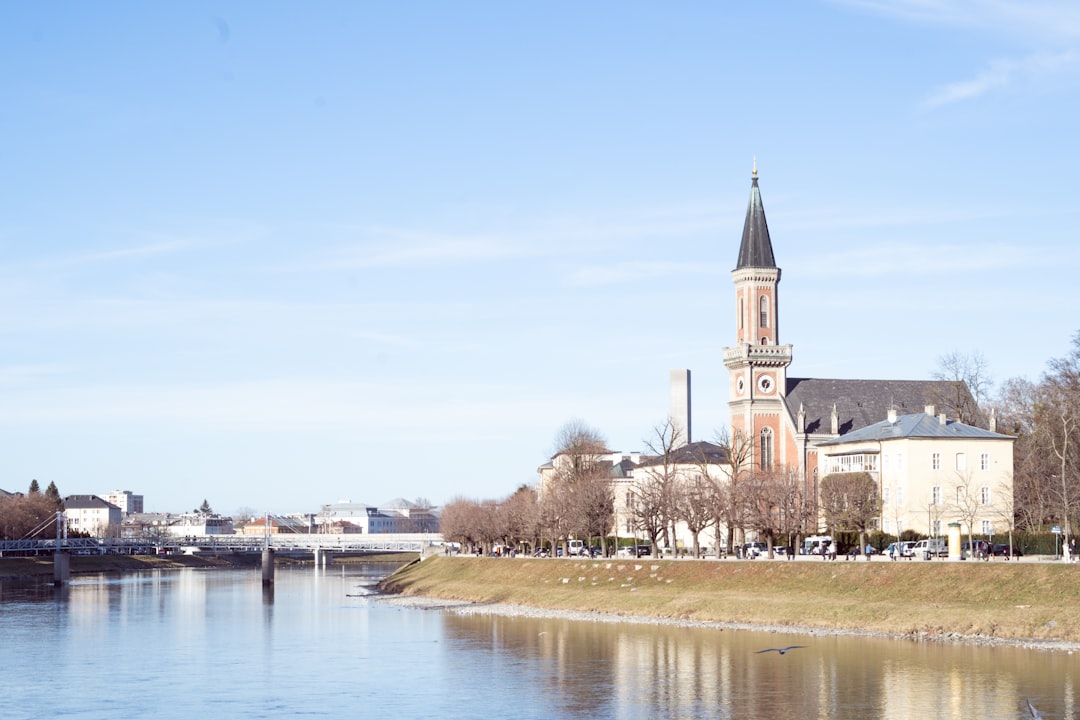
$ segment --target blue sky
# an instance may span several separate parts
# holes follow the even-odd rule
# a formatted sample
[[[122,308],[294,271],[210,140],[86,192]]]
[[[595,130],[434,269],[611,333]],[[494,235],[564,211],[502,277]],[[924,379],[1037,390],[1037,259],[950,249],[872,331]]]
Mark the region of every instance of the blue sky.
[[[218,511],[310,512],[342,498],[375,504],[391,498],[502,497],[534,479],[562,424],[578,418],[602,431],[613,449],[636,450],[668,413],[668,370],[688,367],[693,373],[695,439],[709,439],[728,422],[722,349],[734,342],[731,280],[755,158],[781,279],[780,341],[795,345],[791,376],[921,379],[949,352],[982,352],[995,379],[1039,376],[1049,358],[1065,355],[1078,321],[1080,7],[1070,2],[939,0],[663,4],[620,2],[22,3],[5,7],[0,25],[0,158],[5,178],[0,204],[0,488],[24,491],[33,477],[68,494],[128,489],[145,496],[148,511],[187,511],[206,499]]]

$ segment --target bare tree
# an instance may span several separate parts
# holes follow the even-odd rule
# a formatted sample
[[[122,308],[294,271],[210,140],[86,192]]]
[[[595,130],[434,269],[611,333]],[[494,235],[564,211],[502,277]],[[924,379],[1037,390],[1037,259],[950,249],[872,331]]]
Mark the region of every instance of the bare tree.
[[[954,351],[938,357],[938,368],[932,375],[933,379],[949,383],[945,387],[940,389],[931,400],[949,415],[966,424],[977,424],[982,416],[983,405],[989,400],[989,394],[993,384],[988,364],[981,352],[965,353]]]
[[[731,551],[744,536],[748,499],[748,482],[753,472],[753,440],[737,430],[731,433],[722,430],[717,434],[715,442],[721,447],[727,458],[727,478],[721,480],[715,497],[716,507],[715,512],[718,538],[720,530],[722,523],[726,532],[726,547]]]
[[[600,433],[579,420],[573,420],[562,427],[556,436],[553,460],[554,474],[552,481],[544,487],[541,502],[541,517],[556,541],[566,547],[565,541],[572,535],[605,537],[611,527],[614,515],[614,500],[610,483],[610,462],[606,442]]]
[[[952,508],[956,516],[967,529],[969,553],[975,548],[973,538],[975,525],[983,514],[984,508],[981,503],[979,489],[975,487],[972,472],[968,470],[955,470],[954,474]]]
[[[635,472],[635,479],[637,486],[635,509],[635,521],[648,532],[654,548],[661,535],[665,546],[673,548],[675,543],[674,528],[676,512],[675,497],[679,471],[676,450],[685,444],[681,428],[669,419],[653,427],[652,434],[644,442],[652,457],[643,460]]]
[[[820,484],[821,505],[828,527],[834,531],[849,532],[857,532],[859,536],[860,551],[866,548],[866,533],[871,523],[880,513],[881,504],[876,484],[868,472],[853,472],[851,473],[833,473],[823,478]]]

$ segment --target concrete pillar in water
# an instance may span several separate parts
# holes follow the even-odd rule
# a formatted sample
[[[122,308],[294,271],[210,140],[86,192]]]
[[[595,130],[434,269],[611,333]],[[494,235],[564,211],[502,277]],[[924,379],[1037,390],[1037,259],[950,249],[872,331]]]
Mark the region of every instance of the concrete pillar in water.
[[[70,578],[70,555],[65,552],[58,551],[53,554],[54,564],[54,585],[62,585],[68,582]]]
[[[274,579],[274,551],[271,549],[263,549],[261,558],[262,580],[264,585],[273,583]]]
[[[325,565],[325,556],[320,548],[317,547],[313,549],[314,567],[319,568],[321,563]]]

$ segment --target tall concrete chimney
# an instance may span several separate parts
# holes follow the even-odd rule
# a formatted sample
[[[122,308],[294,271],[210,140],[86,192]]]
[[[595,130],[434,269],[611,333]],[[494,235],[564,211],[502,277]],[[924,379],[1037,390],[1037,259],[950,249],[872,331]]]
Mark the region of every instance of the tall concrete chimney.
[[[689,369],[672,369],[670,373],[670,418],[673,426],[677,431],[682,441],[680,445],[688,444],[692,441],[691,428],[691,373]]]

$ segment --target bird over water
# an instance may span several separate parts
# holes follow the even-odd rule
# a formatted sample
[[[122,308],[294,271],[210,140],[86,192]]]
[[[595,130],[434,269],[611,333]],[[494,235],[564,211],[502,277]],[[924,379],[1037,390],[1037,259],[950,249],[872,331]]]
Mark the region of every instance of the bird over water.
[[[757,651],[756,650],[756,654],[771,652],[775,651],[782,655],[786,654],[789,650],[804,648],[807,646],[791,645],[781,648],[770,648]]]

